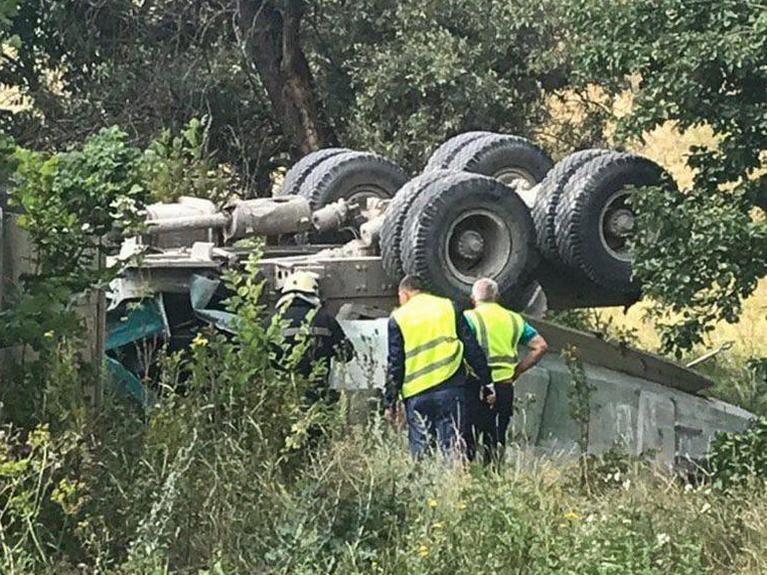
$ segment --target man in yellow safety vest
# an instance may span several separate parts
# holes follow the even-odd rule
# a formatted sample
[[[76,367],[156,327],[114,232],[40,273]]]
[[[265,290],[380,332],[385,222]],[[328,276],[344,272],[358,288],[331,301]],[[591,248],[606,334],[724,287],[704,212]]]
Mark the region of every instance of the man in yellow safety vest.
[[[482,384],[491,386],[490,371],[485,357],[466,320],[452,301],[425,292],[419,279],[407,275],[399,284],[400,307],[390,316],[388,331],[388,364],[385,400],[387,418],[393,420],[396,416],[399,397],[404,400],[410,450],[415,457],[419,457],[436,443],[445,455],[453,454],[461,444],[467,429],[467,372],[463,361],[468,363]]]
[[[509,422],[513,412],[514,384],[520,375],[536,365],[547,350],[547,342],[520,314],[502,307],[497,301],[499,293],[497,282],[489,278],[481,278],[474,283],[472,290],[472,302],[475,308],[464,313],[488,360],[494,385],[495,396],[488,401],[472,401],[470,419],[474,428],[470,435],[481,435],[486,449],[485,453],[486,463],[492,458],[502,459]],[[529,351],[520,362],[518,356],[518,344],[527,346]]]

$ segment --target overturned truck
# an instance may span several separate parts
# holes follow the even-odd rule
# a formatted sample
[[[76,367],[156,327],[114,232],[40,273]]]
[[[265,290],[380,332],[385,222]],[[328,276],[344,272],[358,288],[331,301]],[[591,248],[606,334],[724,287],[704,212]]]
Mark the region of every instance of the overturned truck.
[[[660,166],[642,156],[599,149],[578,151],[555,164],[541,148],[524,138],[487,132],[472,132],[453,137],[434,152],[421,174],[411,178],[396,164],[378,155],[339,148],[324,149],[306,156],[290,169],[277,196],[233,202],[221,211],[205,199],[183,198],[176,203],[149,206],[145,235],[124,241],[120,257],[134,261],[111,287],[106,350],[117,377],[136,397],[145,398],[146,391],[134,376],[151,370],[151,354],[137,349],[150,343],[184,347],[203,323],[221,324],[221,272],[240,267],[253,251],[239,241],[256,236],[265,238],[259,269],[266,284],[265,298],[275,298],[286,277],[298,269],[317,273],[324,301],[337,313],[359,353],[356,361],[333,374],[336,386],[366,392],[382,388],[386,353],[386,318],[396,303],[396,284],[404,274],[418,275],[431,291],[467,304],[472,282],[483,275],[497,280],[505,304],[526,314],[557,351],[573,345],[583,360],[590,385],[589,449],[595,454],[616,446],[637,454],[650,453],[666,465],[702,458],[715,432],[744,430],[751,416],[748,412],[703,395],[714,382],[668,360],[544,321],[546,311],[635,304],[642,291],[632,274],[630,241],[636,223],[629,196],[637,186],[674,186],[673,180]],[[515,433],[539,448],[567,453],[574,449],[582,431],[568,411],[569,375],[558,353],[551,353],[539,367],[520,378]]]

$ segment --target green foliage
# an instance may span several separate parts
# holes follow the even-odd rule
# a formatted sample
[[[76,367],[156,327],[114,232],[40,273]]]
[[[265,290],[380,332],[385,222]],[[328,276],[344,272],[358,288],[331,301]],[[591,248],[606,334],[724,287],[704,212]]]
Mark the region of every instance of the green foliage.
[[[528,135],[549,120],[545,104],[546,89],[564,81],[557,56],[553,51],[556,35],[551,19],[546,17],[547,3],[503,2],[495,0],[455,1],[408,1],[395,3],[370,0],[356,2],[353,11],[343,0],[324,0],[317,9],[316,52],[314,59],[329,115],[341,140],[351,147],[380,151],[399,161],[414,173],[420,170],[431,151],[450,136],[473,128]]]
[[[644,278],[644,290],[657,301],[650,310],[659,325],[664,351],[675,351],[677,356],[703,342],[705,334],[714,330],[714,324],[719,321],[735,323],[740,315],[743,300],[755,290],[759,279],[767,275],[767,261],[758,255],[767,251],[767,220],[753,216],[753,205],[746,200],[745,191],[742,187],[731,194],[698,188],[685,194],[653,189],[645,190],[632,200],[640,214],[636,254],[636,273]]]
[[[86,273],[96,265],[97,259],[103,251],[103,237],[119,225],[128,232],[137,228],[140,218],[139,209],[148,195],[138,176],[137,165],[142,153],[127,142],[127,135],[115,127],[102,131],[85,141],[82,148],[56,154],[48,154],[18,150],[19,166],[14,181],[13,202],[25,211],[19,223],[30,235],[37,249],[36,258],[40,275],[66,277],[76,291],[92,286],[93,273]]]
[[[717,146],[693,148],[687,163],[695,170],[694,185],[681,193],[653,189],[638,199],[641,235],[638,242],[636,271],[642,280],[646,294],[664,305],[654,310],[664,334],[665,350],[689,350],[717,320],[736,321],[743,298],[754,292],[758,279],[767,274],[767,220],[753,208],[763,203],[767,180],[763,172],[767,135],[767,12],[761,2],[663,0],[616,3],[607,1],[563,0],[561,4],[568,27],[574,77],[582,84],[598,84],[616,97],[628,89],[635,96],[631,112],[618,121],[618,139],[640,138],[646,132],[671,120],[680,129],[708,125],[717,137]]]
[[[3,324],[0,340],[5,345],[25,343],[38,350],[55,344],[60,336],[74,334],[81,321],[75,309],[91,288],[101,286],[119,272],[119,267],[105,268],[102,257],[116,251],[117,246],[110,238],[133,235],[141,232],[144,221],[143,207],[150,200],[171,200],[183,195],[208,197],[223,204],[231,196],[235,183],[233,175],[205,152],[205,123],[192,119],[177,137],[166,131],[144,151],[129,143],[127,134],[114,126],[86,139],[81,147],[57,153],[34,152],[13,146],[13,142],[5,138],[0,141],[0,167],[7,166],[14,188],[11,195],[12,204],[24,210],[18,224],[28,232],[35,248],[36,273],[23,278],[22,286],[9,286],[8,305],[0,313]]]
[[[589,433],[591,410],[591,395],[596,387],[588,382],[583,364],[576,347],[569,346],[560,352],[570,374],[570,386],[567,392],[570,417],[575,421],[578,426],[579,431],[577,442],[580,453],[579,461],[581,485],[585,486],[589,483],[588,464],[588,455]]]
[[[175,131],[191,118],[209,116],[207,147],[222,162],[236,167],[247,191],[268,194],[269,175],[276,166],[287,164],[291,149],[280,123],[284,110],[274,109],[265,96],[264,82],[247,56],[238,24],[238,8],[226,3],[193,3],[177,0],[148,4],[132,2],[93,3],[57,0],[44,3],[23,0],[9,32],[15,34],[26,48],[0,68],[0,83],[13,86],[32,101],[32,107],[7,116],[1,124],[24,144],[54,149],[79,141],[103,127],[115,124],[131,127],[131,136],[144,145],[164,129]],[[356,2],[353,10],[342,0],[304,3],[300,44],[310,63],[315,99],[321,104],[320,123],[333,129],[342,145],[389,154],[414,172],[420,168],[429,152],[448,137],[468,129],[489,129],[529,135],[538,130],[563,138],[562,149],[592,144],[597,131],[559,130],[548,124],[546,94],[567,85],[559,22],[552,19],[551,2],[484,0],[442,2],[410,0],[394,3],[375,0]]]
[[[19,7],[19,0],[0,0],[0,49],[4,50],[10,48],[18,49],[20,46],[20,38],[16,35],[8,34],[8,30],[12,27],[13,19],[18,15]]]
[[[679,485],[628,461],[617,453],[589,461],[592,471],[583,487],[571,479],[579,473],[573,464],[557,467],[520,449],[510,449],[509,464],[502,472],[435,459],[413,462],[401,437],[377,417],[363,427],[343,424],[344,411],[303,402],[309,382],[274,364],[269,350],[280,344],[278,323],[264,323],[253,259],[244,271],[226,278],[233,295],[228,307],[237,314],[237,333],[231,339],[207,330],[197,336],[189,350],[165,358],[159,377],[160,402],[145,415],[110,398],[95,410],[61,400],[81,397],[72,390],[88,381],[64,349],[51,366],[45,397],[51,423],[28,434],[13,428],[0,438],[0,564],[4,572],[63,573],[75,566],[91,573],[438,573],[471,572],[524,573],[759,573],[767,564],[762,544],[767,527],[764,493],[758,490],[737,500],[704,488]]]
[[[64,0],[45,1],[20,0],[6,35],[15,36],[24,48],[16,53],[0,53],[0,84],[15,87],[31,106],[9,113],[0,112],[0,129],[14,134],[20,144],[34,148],[53,150],[80,143],[88,136],[114,124],[129,127],[131,141],[142,148],[165,129],[175,133],[191,119],[210,116],[207,145],[221,163],[236,165],[245,184],[252,188],[265,186],[275,158],[288,149],[271,115],[259,77],[243,59],[243,52],[233,25],[235,20],[231,5],[218,3],[192,3],[182,0],[146,3],[125,1],[101,3]]]
[[[720,489],[728,490],[741,487],[756,488],[763,487],[767,474],[767,418],[761,417],[754,420],[746,431],[742,433],[720,433],[712,443],[709,459],[712,486]]]
[[[767,359],[763,357],[746,358],[727,356],[719,356],[714,360],[705,364],[699,368],[715,382],[715,386],[711,391],[712,395],[727,402],[737,405],[759,416],[767,416]]]
[[[0,541],[3,549],[0,565],[4,573],[32,573],[50,567],[47,551],[43,546],[45,541],[55,538],[58,530],[66,527],[66,516],[75,513],[83,503],[80,483],[70,478],[75,469],[76,443],[69,434],[54,438],[46,426],[39,426],[24,436],[17,432],[0,431]]]
[[[75,337],[79,334],[82,320],[76,310],[91,289],[110,278],[118,270],[106,270],[101,262],[108,246],[104,238],[118,227],[129,233],[139,229],[142,218],[140,209],[147,195],[137,175],[137,166],[141,157],[140,150],[128,145],[125,133],[113,127],[88,139],[81,148],[55,154],[48,154],[16,148],[13,157],[17,164],[10,180],[15,186],[11,195],[12,204],[24,210],[17,223],[28,232],[34,247],[35,273],[22,277],[20,285],[9,286],[0,315],[3,328],[0,334],[0,343],[4,346],[26,344],[36,350],[53,349],[64,336]]]
[[[17,161],[15,156],[16,148],[14,140],[6,134],[0,133],[0,185],[1,185],[8,181],[10,177],[15,171],[17,167]]]
[[[172,136],[170,131],[166,129],[145,150],[141,168],[143,177],[152,199],[159,202],[173,202],[183,195],[210,199],[220,206],[230,200],[233,193],[234,176],[229,168],[217,163],[207,152],[208,138],[210,123],[207,119],[200,120],[191,119],[178,136]]]

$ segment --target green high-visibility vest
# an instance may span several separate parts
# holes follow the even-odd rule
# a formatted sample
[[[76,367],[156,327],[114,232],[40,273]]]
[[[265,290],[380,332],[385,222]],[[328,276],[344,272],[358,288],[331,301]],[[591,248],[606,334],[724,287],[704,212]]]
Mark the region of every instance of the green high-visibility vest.
[[[438,385],[448,379],[461,367],[463,358],[463,345],[457,336],[455,309],[451,300],[424,293],[419,293],[411,298],[407,303],[393,312],[392,317],[397,324],[403,336],[405,356],[405,373],[401,394],[403,398],[408,398]]]
[[[523,331],[525,322],[521,315],[507,309],[496,303],[484,302],[477,305],[475,309],[465,311],[464,315],[473,327],[482,348],[486,354],[491,371],[493,382],[500,382],[510,380],[514,375],[518,361],[518,352],[517,347]]]

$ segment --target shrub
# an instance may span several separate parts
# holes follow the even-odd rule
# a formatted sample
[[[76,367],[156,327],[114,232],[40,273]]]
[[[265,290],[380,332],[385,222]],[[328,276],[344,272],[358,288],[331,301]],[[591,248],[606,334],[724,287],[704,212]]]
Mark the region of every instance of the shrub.
[[[767,476],[767,417],[761,417],[754,420],[746,431],[742,433],[719,433],[712,444],[709,458],[711,477],[711,481],[716,488],[725,489],[747,486],[754,483],[763,483]]]

